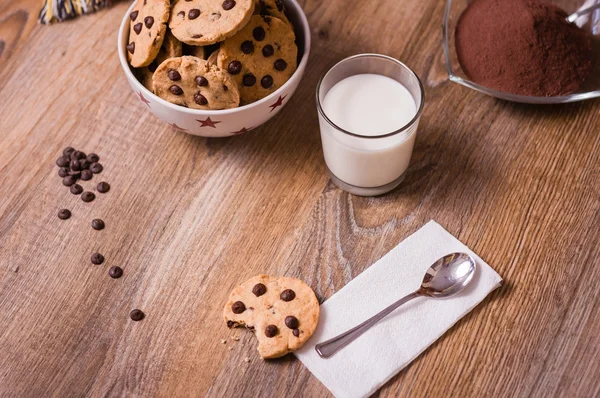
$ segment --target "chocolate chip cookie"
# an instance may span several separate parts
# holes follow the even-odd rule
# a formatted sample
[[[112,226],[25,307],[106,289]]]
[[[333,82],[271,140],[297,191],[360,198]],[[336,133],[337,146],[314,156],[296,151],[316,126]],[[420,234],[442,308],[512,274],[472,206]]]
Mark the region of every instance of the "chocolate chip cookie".
[[[147,66],[155,59],[159,52],[164,40],[166,31],[166,24],[169,19],[170,11],[170,0],[138,0],[129,16],[130,18],[130,30],[128,43],[126,47],[126,51],[130,64],[136,68]]]
[[[211,65],[205,60],[190,56],[184,56],[168,59],[160,64],[153,76],[153,83],[155,94],[172,103],[195,109],[210,109],[217,110],[238,107],[240,100],[239,92],[236,81],[215,65]]]
[[[153,92],[153,85],[152,78],[155,71],[161,63],[170,58],[182,56],[182,43],[167,30],[165,38],[158,54],[154,60],[146,67],[141,68],[137,70],[141,83],[149,90]]]
[[[169,25],[174,35],[183,42],[192,45],[203,46],[213,44],[232,36],[242,28],[248,22],[254,11],[255,5],[254,0],[175,0],[171,12]]]
[[[315,330],[319,319],[319,304],[312,289],[302,281],[294,278],[284,277],[277,278],[266,275],[258,275],[238,286],[231,293],[224,309],[224,317],[228,327],[246,327],[254,332],[259,342],[258,351],[263,358],[276,358],[298,349],[311,337]]]
[[[254,15],[246,26],[237,34],[222,43],[219,52],[217,65],[234,77],[239,86],[242,104],[247,104],[265,97],[283,85],[292,75],[296,69],[298,48],[295,43],[295,35],[291,26],[277,18],[268,16]]]

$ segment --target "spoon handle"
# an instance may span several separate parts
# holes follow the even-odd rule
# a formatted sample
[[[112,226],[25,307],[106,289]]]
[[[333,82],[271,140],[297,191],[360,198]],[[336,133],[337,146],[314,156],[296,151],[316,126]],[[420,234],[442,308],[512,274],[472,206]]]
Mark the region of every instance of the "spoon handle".
[[[315,349],[321,357],[326,358],[331,356],[344,347],[353,341],[373,326],[400,306],[417,297],[422,295],[420,291],[415,291],[394,303],[389,306],[377,314],[355,327],[331,339],[316,345]]]

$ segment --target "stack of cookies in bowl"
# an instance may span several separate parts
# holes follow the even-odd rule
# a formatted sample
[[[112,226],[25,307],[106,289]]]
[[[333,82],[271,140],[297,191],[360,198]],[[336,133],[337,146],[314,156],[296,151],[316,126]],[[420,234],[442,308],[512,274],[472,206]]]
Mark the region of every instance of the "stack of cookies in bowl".
[[[287,16],[284,3],[280,0],[138,0],[129,13],[129,34],[125,48],[127,59],[137,80],[151,92],[170,103],[188,108],[202,110],[223,110],[251,104],[268,96],[284,85],[297,70],[298,50],[294,29]]]

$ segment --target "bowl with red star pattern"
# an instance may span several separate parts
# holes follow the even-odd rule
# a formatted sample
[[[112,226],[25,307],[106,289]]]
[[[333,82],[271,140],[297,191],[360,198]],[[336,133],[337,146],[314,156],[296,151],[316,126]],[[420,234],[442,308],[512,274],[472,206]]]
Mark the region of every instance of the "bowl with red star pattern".
[[[127,59],[126,49],[129,33],[129,16],[136,3],[134,2],[125,14],[120,27],[118,38],[118,51],[120,62],[128,82],[135,94],[135,98],[156,117],[173,128],[194,135],[208,137],[227,137],[245,133],[260,126],[276,115],[291,98],[303,77],[309,57],[311,43],[310,30],[306,16],[296,0],[282,0],[287,10],[287,15],[295,30],[298,49],[298,65],[296,70],[289,80],[281,87],[266,97],[252,103],[235,108],[220,110],[196,110],[173,104],[157,96],[146,88],[136,77]]]

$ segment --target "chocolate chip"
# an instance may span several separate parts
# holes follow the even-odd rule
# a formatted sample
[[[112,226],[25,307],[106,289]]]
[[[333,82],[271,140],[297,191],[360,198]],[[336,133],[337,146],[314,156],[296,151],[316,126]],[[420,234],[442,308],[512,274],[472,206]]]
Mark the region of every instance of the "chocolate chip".
[[[91,257],[91,262],[94,264],[99,265],[103,263],[104,261],[105,260],[103,255],[99,253],[93,253]]]
[[[92,179],[93,178],[93,174],[91,170],[87,169],[83,169],[81,173],[81,179],[84,181],[88,181]]]
[[[69,157],[65,156],[61,156],[63,157],[59,157],[56,161],[56,165],[60,167],[68,167],[70,162]]]
[[[130,318],[134,321],[141,321],[143,318],[144,320],[145,315],[142,311],[138,309],[135,309],[130,312]]]
[[[237,301],[232,304],[232,312],[235,314],[239,314],[243,313],[246,309],[246,308],[244,303],[240,301]]]
[[[185,12],[183,11],[181,11],[176,15],[180,16],[185,17]]]
[[[236,322],[229,320],[227,322],[227,327],[229,328],[233,328],[236,324]]]
[[[265,285],[261,283],[259,283],[255,285],[252,290],[253,294],[257,297],[264,295],[266,293],[267,289]]]
[[[253,32],[253,36],[255,40],[260,41],[264,40],[266,35],[265,31],[261,26],[254,28]]]
[[[95,230],[102,230],[105,228],[105,224],[103,220],[99,219],[95,219],[93,220],[92,221],[92,228]]]
[[[273,325],[268,325],[265,330],[265,335],[269,338],[275,337],[277,334],[278,330],[277,326]]]
[[[64,177],[62,181],[63,185],[68,186],[70,186],[76,183],[77,181],[77,177],[75,176],[69,175],[65,177]]]
[[[71,153],[75,151],[76,150],[72,147],[66,147],[63,151],[63,155],[67,157],[70,157]]]
[[[243,42],[242,41],[241,47],[240,45],[241,51],[245,54],[251,54],[254,50],[254,46],[252,42],[252,41],[247,40]]]
[[[100,193],[106,193],[110,190],[110,186],[109,183],[105,182],[100,182],[97,186],[97,191]]]
[[[87,159],[80,159],[79,162],[81,171],[82,170],[89,169],[90,165],[90,162],[87,161]]]
[[[81,166],[80,165],[79,160],[71,160],[70,165],[70,169],[73,171],[79,171],[81,170]]]
[[[71,157],[70,155],[71,160],[75,160],[74,159],[78,160],[86,158],[86,154],[84,152],[75,150],[77,151],[72,152]]]
[[[158,66],[158,65],[155,59],[151,64],[148,65],[148,70],[153,73],[155,72]]]
[[[295,297],[296,296],[294,291],[290,289],[285,289],[280,295],[281,300],[288,302],[293,300]]]
[[[103,171],[103,166],[99,163],[96,162],[91,164],[89,169],[95,174],[98,174]]]
[[[134,32],[139,35],[140,34],[143,27],[143,25],[141,22],[136,24],[133,27]]]
[[[92,163],[97,162],[98,162],[100,158],[99,157],[98,155],[94,153],[89,153],[86,158],[88,162]]]
[[[66,167],[61,167],[60,169],[59,167],[58,174],[59,176],[64,178],[65,177],[68,175],[69,169]]]
[[[135,11],[134,11],[130,13],[130,17],[131,21],[135,21],[137,18],[139,11],[137,10]]]
[[[273,78],[269,75],[265,75],[261,80],[261,86],[266,89],[270,88],[273,84]]]
[[[299,325],[299,323],[298,319],[294,316],[287,316],[285,319],[285,323],[288,328],[293,329],[297,329]]]
[[[93,192],[87,191],[83,193],[81,197],[82,201],[88,203],[94,200],[95,199],[95,195]]]
[[[58,215],[59,219],[64,220],[66,220],[70,218],[71,216],[71,212],[67,209],[61,209],[60,211],[59,209]]]
[[[127,51],[131,54],[134,54],[135,50],[135,42],[130,42],[126,47]]]
[[[195,81],[197,85],[202,87],[203,86],[208,86],[208,81],[205,77],[201,76],[196,76]]]
[[[267,45],[262,49],[262,53],[264,57],[269,57],[273,55],[274,53],[274,49],[272,45]]]
[[[243,78],[242,82],[244,86],[249,86],[247,87],[253,86],[256,82],[256,78],[253,74],[249,73],[243,76]]]
[[[225,85],[223,85],[223,91],[226,91],[224,92],[228,91],[228,87]]]
[[[111,266],[109,270],[109,276],[115,279],[120,278],[123,274],[123,269],[117,266]]]
[[[284,71],[287,67],[287,63],[286,61],[282,59],[277,59],[274,64],[274,68],[279,71]]]
[[[293,332],[292,332],[295,337],[299,337],[300,333],[299,329],[294,329]]]
[[[73,184],[75,185],[71,185],[70,190],[71,193],[75,195],[80,195],[83,191],[83,190],[82,186],[78,184]]]
[[[228,72],[233,75],[239,74],[241,72],[242,66],[241,62],[236,60],[232,61],[231,61],[228,66]]]
[[[183,89],[182,91],[181,87],[180,87],[176,85],[172,85],[169,89],[172,94],[178,96],[183,94]]]
[[[200,10],[198,9],[190,9],[188,13],[188,18],[191,20],[198,18],[200,15]]]
[[[205,96],[204,96],[199,92],[194,95],[194,101],[199,105],[207,105],[208,103],[208,101]]]
[[[235,7],[236,3],[234,0],[224,0],[222,4],[222,8],[225,10],[230,10]]]
[[[144,20],[144,22],[145,26],[149,29],[153,26],[154,22],[154,18],[151,16],[147,16]]]
[[[181,80],[181,76],[179,72],[177,70],[171,69],[168,72],[168,76],[170,80],[174,81],[178,81]]]

